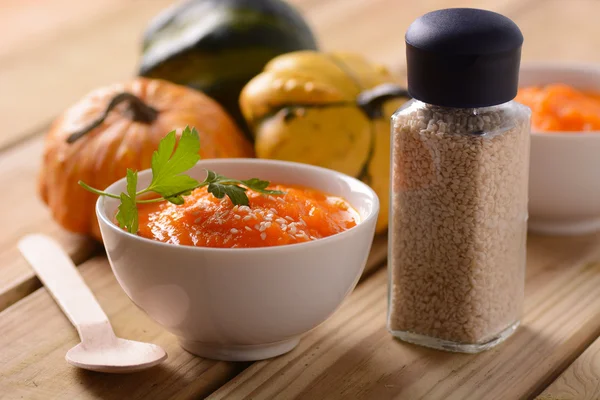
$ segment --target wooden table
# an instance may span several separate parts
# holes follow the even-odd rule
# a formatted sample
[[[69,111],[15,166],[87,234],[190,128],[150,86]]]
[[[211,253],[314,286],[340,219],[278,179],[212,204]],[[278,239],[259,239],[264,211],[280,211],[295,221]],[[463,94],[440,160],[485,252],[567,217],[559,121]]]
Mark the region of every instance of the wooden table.
[[[307,335],[295,350],[279,358],[253,363],[227,363],[193,357],[178,347],[174,337],[156,325],[129,301],[114,279],[102,250],[88,239],[64,232],[54,223],[36,195],[35,186],[45,128],[55,115],[94,87],[131,77],[137,63],[140,33],[147,20],[172,1],[166,0],[100,0],[81,2],[74,0],[4,0],[0,6],[0,118],[0,186],[2,190],[0,215],[0,399],[124,399],[209,398],[340,399],[520,399],[600,399],[600,235],[569,238],[529,236],[525,315],[523,325],[509,341],[490,351],[476,355],[451,354],[408,345],[392,339],[385,328],[386,298],[385,239],[376,243],[365,277],[339,311],[321,326]],[[63,354],[77,342],[76,333],[16,250],[16,241],[27,232],[44,232],[57,238],[64,245],[122,337],[159,343],[170,353],[167,363],[155,369],[129,376],[111,376],[76,370],[65,363]],[[413,19],[429,10],[467,4],[457,0],[294,0],[315,28],[324,48],[358,51],[402,74],[404,62],[403,33]],[[600,29],[597,21],[600,10],[599,0],[473,0],[468,5],[499,11],[515,20],[525,34],[524,60],[600,61]]]

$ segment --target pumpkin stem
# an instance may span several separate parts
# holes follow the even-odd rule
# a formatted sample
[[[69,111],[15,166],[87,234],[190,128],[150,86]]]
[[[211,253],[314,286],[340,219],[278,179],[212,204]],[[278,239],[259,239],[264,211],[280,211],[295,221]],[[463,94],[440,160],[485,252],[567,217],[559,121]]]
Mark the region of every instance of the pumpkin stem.
[[[67,139],[67,143],[72,143],[85,135],[102,124],[115,107],[124,102],[128,102],[128,115],[133,121],[147,124],[151,124],[158,116],[158,111],[145,103],[138,97],[128,92],[122,92],[113,97],[100,117],[92,122],[81,130],[70,135]]]
[[[396,98],[411,98],[407,90],[395,84],[386,83],[360,93],[357,98],[357,104],[370,119],[381,118],[383,117],[383,104],[388,100]]]

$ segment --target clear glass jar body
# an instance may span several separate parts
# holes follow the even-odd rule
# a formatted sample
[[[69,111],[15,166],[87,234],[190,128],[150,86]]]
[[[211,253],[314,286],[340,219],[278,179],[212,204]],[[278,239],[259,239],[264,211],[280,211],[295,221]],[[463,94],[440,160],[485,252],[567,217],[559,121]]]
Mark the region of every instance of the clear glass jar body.
[[[514,332],[519,323],[524,297],[530,127],[530,109],[518,103],[510,102],[491,107],[467,109],[440,107],[413,100],[399,109],[392,117],[391,148],[391,194],[389,240],[389,291],[388,328],[394,336],[412,343],[445,350],[474,353],[493,347]]]

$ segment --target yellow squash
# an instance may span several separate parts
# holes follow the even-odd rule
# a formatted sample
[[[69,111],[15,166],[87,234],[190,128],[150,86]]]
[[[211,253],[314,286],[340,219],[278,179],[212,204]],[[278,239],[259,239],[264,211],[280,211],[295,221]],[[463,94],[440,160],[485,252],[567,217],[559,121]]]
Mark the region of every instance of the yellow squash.
[[[241,110],[255,137],[255,148],[257,157],[302,162],[333,169],[358,178],[370,185],[378,193],[381,203],[381,209],[377,227],[378,232],[384,231],[388,224],[390,141],[390,116],[408,97],[407,93],[384,67],[370,63],[360,55],[345,53],[322,53],[314,51],[300,51],[278,56],[267,64],[263,72],[251,80],[242,91],[240,98]]]

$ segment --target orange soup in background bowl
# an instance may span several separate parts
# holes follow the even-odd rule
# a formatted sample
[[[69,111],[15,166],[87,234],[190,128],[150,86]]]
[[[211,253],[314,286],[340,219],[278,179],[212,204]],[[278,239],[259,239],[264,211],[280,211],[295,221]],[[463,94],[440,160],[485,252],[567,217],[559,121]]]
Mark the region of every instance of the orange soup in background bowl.
[[[522,65],[520,75],[520,90],[516,100],[532,108],[532,125],[529,200],[529,231],[546,234],[573,235],[600,232],[600,66],[591,64],[566,64],[550,63],[531,63]]]
[[[361,181],[338,172],[305,164],[261,159],[211,159],[201,161],[186,173],[202,182],[208,169],[235,179],[261,178],[272,182],[273,187],[285,191],[285,195],[270,196],[248,191],[249,206],[233,206],[228,198],[217,199],[200,188],[186,198],[182,206],[175,206],[165,202],[139,207],[140,230],[138,235],[126,232],[113,222],[120,200],[104,197],[99,198],[96,208],[103,239],[112,268],[119,283],[130,298],[153,319],[179,338],[181,345],[190,352],[208,358],[233,361],[249,361],[272,357],[289,351],[297,345],[301,336],[327,319],[354,288],[365,266],[374,235],[380,203],[374,191]],[[117,194],[125,190],[126,182],[123,178],[109,187],[106,191]],[[139,173],[138,188],[146,187],[151,178],[151,170]]]

